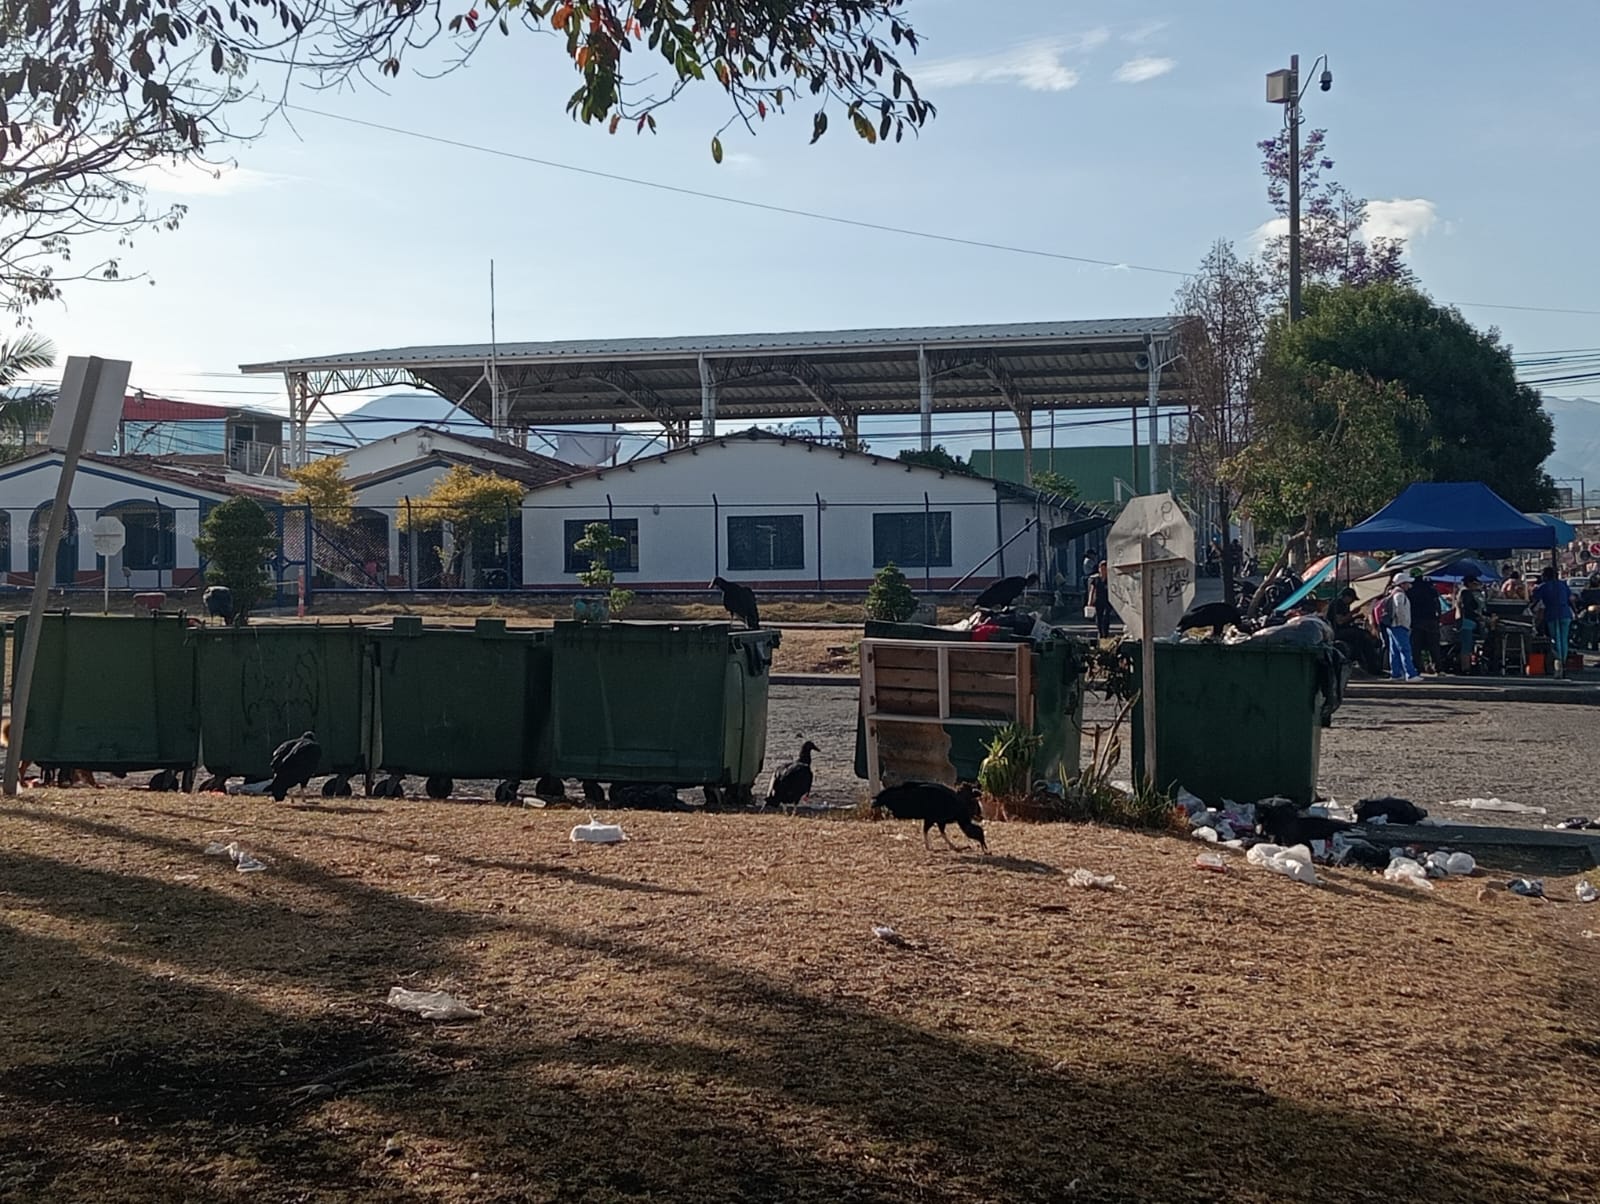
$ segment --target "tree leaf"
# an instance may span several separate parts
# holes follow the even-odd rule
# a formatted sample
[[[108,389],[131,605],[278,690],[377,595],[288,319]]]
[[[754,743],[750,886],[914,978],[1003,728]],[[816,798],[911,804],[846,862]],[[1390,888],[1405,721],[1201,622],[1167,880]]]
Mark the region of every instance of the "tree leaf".
[[[719,137],[714,136],[711,142],[711,152],[714,163],[721,164],[723,160],[723,148]]]
[[[814,116],[813,132],[810,144],[814,144],[827,132],[828,120],[826,111],[820,111]]]

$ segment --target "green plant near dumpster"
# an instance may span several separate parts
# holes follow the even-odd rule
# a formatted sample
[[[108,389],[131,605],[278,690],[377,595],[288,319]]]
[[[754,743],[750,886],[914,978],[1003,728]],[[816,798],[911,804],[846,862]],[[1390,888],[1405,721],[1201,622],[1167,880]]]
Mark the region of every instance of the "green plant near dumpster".
[[[988,796],[1002,803],[1026,797],[1030,793],[1033,783],[1032,774],[1035,758],[1043,743],[1043,737],[1028,726],[1018,723],[1010,723],[996,727],[978,771],[978,785]]]
[[[266,596],[268,580],[265,564],[276,550],[277,541],[273,521],[254,500],[240,496],[219,504],[209,512],[194,543],[198,554],[207,560],[206,579],[210,584],[225,586],[230,590],[236,615],[240,622]]]
[[[608,590],[609,613],[614,617],[620,616],[635,598],[634,592],[615,587],[615,575],[609,564],[611,555],[628,547],[626,539],[614,533],[608,523],[599,521],[586,524],[583,536],[573,544],[574,549],[591,557],[589,569],[577,574],[580,581],[589,588]]]
[[[912,616],[916,609],[916,599],[903,572],[891,561],[878,570],[873,583],[869,589],[865,608],[867,617],[876,621],[904,622]]]

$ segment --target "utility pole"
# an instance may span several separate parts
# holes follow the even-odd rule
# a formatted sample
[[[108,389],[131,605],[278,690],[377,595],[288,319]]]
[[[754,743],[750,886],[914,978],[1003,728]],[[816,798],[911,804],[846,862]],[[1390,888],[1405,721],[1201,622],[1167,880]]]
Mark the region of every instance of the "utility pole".
[[[1288,261],[1289,321],[1294,322],[1301,318],[1300,157],[1300,131],[1302,90],[1300,86],[1299,60],[1296,54],[1291,56],[1289,69],[1270,72],[1267,77],[1267,101],[1285,106],[1285,123],[1289,134],[1288,171],[1289,233]],[[1326,64],[1326,55],[1317,60],[1324,67],[1318,81],[1323,92],[1331,90],[1333,76]]]

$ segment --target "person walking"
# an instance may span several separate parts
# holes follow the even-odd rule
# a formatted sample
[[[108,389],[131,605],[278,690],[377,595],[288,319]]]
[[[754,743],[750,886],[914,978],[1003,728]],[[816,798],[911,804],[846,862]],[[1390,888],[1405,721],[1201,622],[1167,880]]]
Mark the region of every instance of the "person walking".
[[[1416,669],[1412,656],[1411,633],[1412,613],[1407,591],[1410,578],[1405,574],[1396,574],[1388,591],[1379,605],[1380,624],[1384,631],[1389,647],[1391,678],[1396,681],[1415,682],[1422,680]]]
[[[1108,564],[1105,560],[1101,560],[1090,580],[1088,598],[1089,605],[1094,608],[1094,617],[1099,639],[1109,638],[1112,609],[1109,594]]]
[[[1468,572],[1464,576],[1456,598],[1457,624],[1460,647],[1460,671],[1464,674],[1474,673],[1473,659],[1478,635],[1483,623],[1483,601],[1478,591],[1479,577],[1475,572]]]
[[[1573,614],[1571,588],[1559,576],[1554,566],[1548,566],[1544,569],[1541,583],[1533,590],[1530,600],[1539,606],[1552,645],[1555,677],[1564,677],[1565,664],[1568,653]]]

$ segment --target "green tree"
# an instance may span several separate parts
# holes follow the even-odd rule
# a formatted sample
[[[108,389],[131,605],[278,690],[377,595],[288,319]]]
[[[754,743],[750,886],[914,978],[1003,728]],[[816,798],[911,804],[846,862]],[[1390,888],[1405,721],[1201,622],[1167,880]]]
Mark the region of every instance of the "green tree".
[[[333,527],[348,526],[353,519],[356,502],[355,493],[345,476],[346,464],[342,457],[323,457],[297,468],[288,470],[285,474],[297,487],[285,496],[286,503],[308,506],[317,523]]]
[[[1030,483],[1033,489],[1065,499],[1077,498],[1079,492],[1077,484],[1059,472],[1051,469],[1034,470]]]
[[[17,384],[27,373],[52,368],[56,355],[54,346],[47,340],[32,334],[24,334],[13,340],[0,342],[0,464],[27,455],[31,448],[32,436],[49,425],[57,393],[56,389],[44,387],[22,391]]]
[[[625,538],[614,533],[607,522],[599,521],[586,524],[583,536],[573,544],[575,550],[590,555],[590,567],[577,575],[580,581],[591,588],[608,590],[609,613],[614,616],[620,616],[634,599],[633,592],[615,587],[615,575],[609,563],[613,553],[627,549],[628,543]]]
[[[1223,478],[1238,490],[1247,513],[1262,530],[1279,534],[1329,535],[1375,512],[1422,474],[1405,449],[1426,417],[1425,409],[1397,385],[1336,368],[1314,380],[1305,391],[1258,414],[1254,441],[1223,465]]]
[[[463,580],[469,550],[490,548],[502,538],[509,538],[509,516],[521,506],[525,491],[522,485],[493,474],[483,474],[459,463],[439,477],[417,505],[403,510],[398,517],[398,527],[403,533],[414,527],[423,529],[436,522],[447,524],[452,531],[453,551],[446,568],[447,575]]]
[[[904,574],[892,561],[877,571],[873,584],[869,588],[866,604],[866,614],[870,619],[891,622],[903,622],[910,618],[916,609],[916,599]]]
[[[144,187],[152,172],[170,164],[215,169],[207,150],[238,138],[227,119],[233,105],[256,94],[251,79],[260,70],[267,93],[281,92],[283,72],[307,74],[323,85],[399,74],[405,66],[433,75],[463,66],[493,32],[531,31],[528,58],[564,66],[577,77],[566,110],[575,119],[607,130],[655,131],[658,111],[696,83],[721,90],[725,108],[708,146],[714,161],[723,160],[722,135],[734,124],[752,133],[768,117],[797,107],[811,110],[813,143],[841,110],[857,136],[871,144],[917,132],[934,114],[896,56],[917,50],[918,35],[903,15],[909,0],[485,0],[481,7],[430,0],[241,0],[215,5],[168,0],[88,5],[72,0],[8,0],[0,21],[0,303],[17,310],[58,296],[66,280],[123,278],[116,256],[78,265],[70,251],[84,236],[110,230],[122,247],[138,231],[176,228],[185,208],[148,205]]]
[[[210,510],[194,543],[198,553],[207,560],[206,579],[210,584],[225,586],[231,591],[236,615],[243,619],[266,595],[268,583],[267,562],[278,549],[277,535],[271,517],[253,500],[239,495],[220,504]]]
[[[975,476],[980,475],[968,463],[951,454],[941,445],[937,444],[927,450],[902,450],[897,457],[900,462],[936,469],[948,473],[966,476]]]
[[[1511,354],[1495,330],[1478,331],[1455,308],[1438,305],[1418,290],[1402,284],[1378,283],[1360,287],[1313,288],[1306,290],[1304,320],[1292,325],[1275,321],[1266,342],[1256,411],[1258,422],[1279,407],[1293,414],[1337,368],[1394,384],[1425,407],[1425,419],[1403,431],[1405,456],[1426,480],[1483,482],[1521,511],[1544,510],[1554,503],[1554,488],[1542,465],[1554,448],[1553,427],[1536,391],[1517,382]]]

